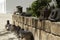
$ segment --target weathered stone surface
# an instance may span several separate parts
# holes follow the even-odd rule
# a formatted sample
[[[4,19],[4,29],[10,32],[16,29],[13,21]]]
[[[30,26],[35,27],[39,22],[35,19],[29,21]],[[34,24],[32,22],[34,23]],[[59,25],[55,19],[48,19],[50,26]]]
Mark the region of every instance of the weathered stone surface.
[[[41,29],[39,28],[41,28],[41,24],[40,20],[38,20],[38,24],[37,28]]]
[[[39,27],[38,26],[38,19],[34,19],[35,21],[35,28]]]
[[[32,27],[29,27],[29,31],[32,32]]]
[[[19,23],[20,28],[22,26],[20,24],[22,23]]]
[[[35,35],[35,28],[32,28],[32,34]]]
[[[60,37],[58,36],[56,36],[57,40],[60,40]]]
[[[41,31],[41,40],[48,40],[48,36],[49,34],[43,31]]]
[[[28,21],[28,25],[31,26],[31,18],[29,18]]]
[[[35,27],[35,22],[33,18],[32,19],[32,27]]]
[[[49,21],[45,21],[45,27],[44,27],[46,32],[51,32],[51,22]]]
[[[57,37],[51,34],[49,34],[48,39],[49,40],[57,40]]]
[[[28,17],[26,17],[26,25],[28,25],[29,19],[28,21]]]
[[[59,32],[60,28],[60,24],[54,23],[50,23],[52,24],[51,27],[51,33],[55,34],[56,35],[60,35],[60,30]]]
[[[18,22],[15,22],[15,25],[18,26],[19,25]]]
[[[27,30],[27,25],[24,25],[24,30]]]
[[[38,28],[35,32],[34,36],[35,40],[40,40],[40,35],[41,37],[40,30]]]
[[[12,19],[14,20],[12,21],[16,23],[15,24],[17,27],[18,25],[26,31],[30,31],[33,35],[35,40],[60,40],[60,30],[59,32],[60,28],[60,23],[55,22],[57,23],[54,22],[51,22],[47,20],[40,21],[39,18],[37,21],[36,18],[28,17],[24,17],[24,18],[21,16],[18,17],[20,18],[16,17],[19,15],[16,16],[15,14]],[[41,29],[42,29],[42,30],[41,31]],[[50,32],[51,32],[51,33],[50,34]]]
[[[24,25],[26,25],[26,17],[24,17]]]
[[[53,22],[60,22],[60,8],[56,8],[53,10],[52,11],[48,19]]]
[[[23,28],[23,24],[21,23],[19,23],[19,25],[22,29]]]
[[[40,29],[45,30],[45,20],[41,21],[39,22],[41,22],[41,26]]]

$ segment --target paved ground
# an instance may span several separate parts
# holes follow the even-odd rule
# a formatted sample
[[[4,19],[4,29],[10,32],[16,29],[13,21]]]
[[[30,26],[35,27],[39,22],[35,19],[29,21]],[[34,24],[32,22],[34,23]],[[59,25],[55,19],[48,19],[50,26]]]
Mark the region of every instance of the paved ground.
[[[12,22],[12,15],[10,14],[0,14],[0,40],[17,40],[19,39],[15,36],[17,35],[14,35],[14,33],[9,32],[5,30],[5,25],[7,20],[10,20],[11,24]]]

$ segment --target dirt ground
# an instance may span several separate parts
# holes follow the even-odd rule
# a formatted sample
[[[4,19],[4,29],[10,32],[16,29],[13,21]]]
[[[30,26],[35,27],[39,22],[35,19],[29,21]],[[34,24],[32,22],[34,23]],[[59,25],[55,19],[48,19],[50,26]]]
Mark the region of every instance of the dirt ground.
[[[19,39],[15,36],[17,35],[13,35],[15,34],[7,31],[6,32],[5,25],[7,20],[10,20],[10,23],[12,23],[12,14],[0,14],[0,40],[17,40]]]

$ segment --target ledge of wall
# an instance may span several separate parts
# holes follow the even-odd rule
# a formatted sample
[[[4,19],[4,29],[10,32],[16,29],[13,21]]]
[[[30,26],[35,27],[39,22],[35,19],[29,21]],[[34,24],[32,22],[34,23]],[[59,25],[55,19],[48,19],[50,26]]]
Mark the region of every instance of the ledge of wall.
[[[39,18],[30,17],[26,17],[18,15],[12,15],[13,24],[14,22],[16,26],[20,26],[20,27],[25,29],[27,31],[28,30],[32,32],[34,36],[35,40],[37,39],[38,40],[60,40],[60,23],[55,22],[51,22],[48,20],[46,20],[40,21]]]

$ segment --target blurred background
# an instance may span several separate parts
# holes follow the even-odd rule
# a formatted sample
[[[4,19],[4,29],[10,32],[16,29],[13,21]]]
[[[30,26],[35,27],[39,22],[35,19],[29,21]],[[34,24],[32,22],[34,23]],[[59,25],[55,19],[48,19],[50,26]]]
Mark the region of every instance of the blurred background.
[[[0,0],[0,13],[12,13],[16,10],[16,6],[21,5],[23,8],[24,13],[26,11],[26,7],[29,7],[33,1],[36,1],[34,0]]]

